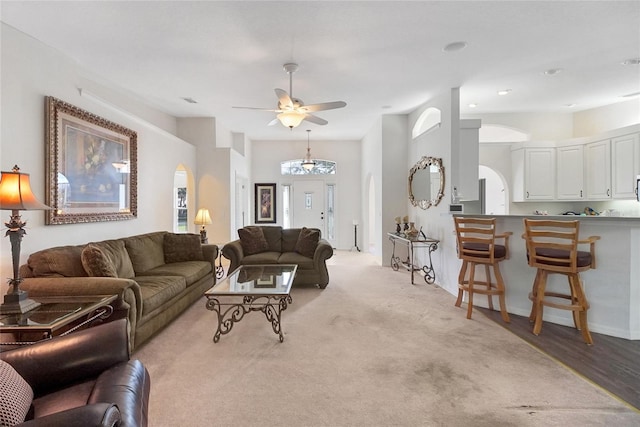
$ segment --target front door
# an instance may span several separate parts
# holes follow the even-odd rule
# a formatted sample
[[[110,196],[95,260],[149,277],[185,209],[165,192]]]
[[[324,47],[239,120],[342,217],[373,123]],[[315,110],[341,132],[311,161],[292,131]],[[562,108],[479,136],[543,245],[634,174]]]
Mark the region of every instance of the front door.
[[[321,230],[322,237],[326,235],[325,224],[325,205],[324,182],[320,180],[300,180],[293,183],[293,215],[292,228],[299,228],[305,227],[310,228],[317,228]]]

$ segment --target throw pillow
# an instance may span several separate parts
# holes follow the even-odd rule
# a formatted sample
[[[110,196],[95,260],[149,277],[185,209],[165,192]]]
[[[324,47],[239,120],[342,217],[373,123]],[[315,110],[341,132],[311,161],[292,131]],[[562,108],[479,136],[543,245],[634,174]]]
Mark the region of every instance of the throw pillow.
[[[316,229],[310,229],[303,227],[300,232],[299,236],[294,249],[296,252],[306,257],[313,258],[316,249],[320,238],[320,231]]]
[[[248,226],[238,230],[240,241],[244,254],[245,255],[251,255],[267,251],[269,247],[264,235],[262,228],[259,226]]]
[[[199,234],[181,234],[169,233],[164,236],[163,244],[165,263],[172,263],[188,261],[203,261],[204,259],[201,242]]]
[[[10,364],[0,360],[0,426],[13,426],[24,422],[31,405],[33,398],[33,391],[30,386]]]
[[[92,277],[118,277],[115,267],[108,257],[98,246],[91,244],[87,244],[81,254],[81,262],[87,274]]]

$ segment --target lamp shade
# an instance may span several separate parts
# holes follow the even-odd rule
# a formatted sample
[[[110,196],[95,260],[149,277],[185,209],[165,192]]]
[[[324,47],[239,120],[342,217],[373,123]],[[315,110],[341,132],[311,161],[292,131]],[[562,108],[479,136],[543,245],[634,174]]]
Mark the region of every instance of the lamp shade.
[[[305,117],[305,114],[296,111],[290,110],[292,111],[286,111],[281,113],[277,115],[277,117],[283,125],[292,129],[293,128],[299,126]]]
[[[2,171],[0,179],[0,209],[5,210],[47,210],[51,208],[38,200],[31,190],[29,174],[19,173],[19,168],[15,165],[12,172]]]
[[[212,224],[212,222],[209,211],[205,208],[200,208],[202,209],[199,209],[196,215],[194,223],[197,225],[201,225],[203,226],[208,224]]]

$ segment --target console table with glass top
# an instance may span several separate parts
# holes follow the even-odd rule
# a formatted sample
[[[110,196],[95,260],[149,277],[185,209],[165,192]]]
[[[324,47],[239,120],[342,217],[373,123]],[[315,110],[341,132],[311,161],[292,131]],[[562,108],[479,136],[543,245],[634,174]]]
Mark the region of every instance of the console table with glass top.
[[[281,314],[292,302],[290,291],[298,266],[293,264],[289,265],[242,265],[203,294],[207,299],[206,308],[217,313],[218,324],[213,340],[216,344],[219,340],[221,335],[229,333],[235,323],[240,321],[246,314],[252,311],[261,311],[271,324],[273,330],[279,337],[280,342],[284,341],[281,325]]]
[[[391,259],[391,267],[397,272],[401,266],[411,271],[411,283],[414,284],[414,275],[415,271],[422,271],[424,274],[424,280],[429,284],[435,283],[435,271],[432,264],[431,254],[438,248],[439,240],[427,237],[423,235],[418,237],[408,237],[404,235],[393,233],[387,233],[391,242],[393,243],[393,249]],[[415,264],[415,254],[416,250],[426,250],[428,255],[428,263],[421,267]],[[400,257],[396,255],[396,243],[406,246],[408,251],[408,255],[406,260],[402,261]]]
[[[113,312],[112,304],[118,295],[110,295],[106,296],[67,296],[45,297],[31,297],[41,305],[23,314],[0,314],[0,334],[13,334],[15,342],[9,342],[2,339],[0,345],[22,345],[29,344],[58,335],[66,335],[92,323],[97,320],[108,318]]]

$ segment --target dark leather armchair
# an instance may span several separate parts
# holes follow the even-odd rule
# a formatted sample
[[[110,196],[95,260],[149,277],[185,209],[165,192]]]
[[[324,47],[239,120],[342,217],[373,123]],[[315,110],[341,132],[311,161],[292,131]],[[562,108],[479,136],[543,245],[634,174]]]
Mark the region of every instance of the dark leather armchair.
[[[26,421],[21,426],[145,426],[148,422],[148,405],[150,390],[150,378],[148,372],[139,360],[129,360],[129,351],[126,319],[120,319],[64,336],[11,350],[1,353],[2,359],[11,365],[33,389],[34,399]]]

